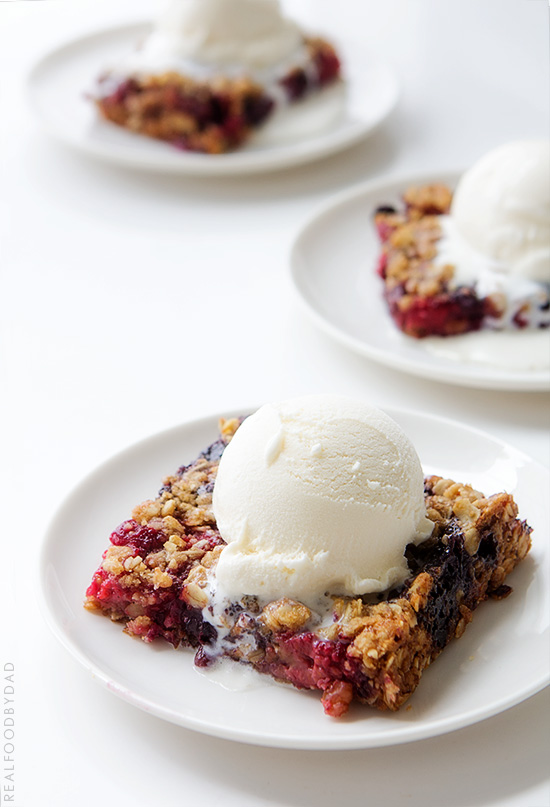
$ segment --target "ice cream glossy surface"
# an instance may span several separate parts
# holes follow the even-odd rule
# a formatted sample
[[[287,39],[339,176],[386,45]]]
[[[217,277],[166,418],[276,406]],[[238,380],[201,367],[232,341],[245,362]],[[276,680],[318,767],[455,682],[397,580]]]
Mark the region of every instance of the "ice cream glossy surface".
[[[430,535],[433,525],[426,517],[423,494],[423,473],[414,448],[397,424],[382,412],[361,401],[322,394],[266,405],[244,421],[221,458],[213,499],[214,512],[221,535],[228,544],[219,557],[216,581],[228,597],[255,595],[267,600],[287,596],[312,605],[326,593],[356,595],[383,590],[405,579],[408,571],[403,553],[408,542],[418,543]]]
[[[521,279],[550,283],[550,142],[533,140],[513,142],[499,147],[483,157],[462,175],[454,195],[450,216],[459,233],[470,247],[492,262],[492,269]]]
[[[281,66],[301,58],[302,35],[298,26],[283,15],[278,0],[172,0],[158,18],[151,33],[139,49],[126,62],[125,69],[146,72],[157,72],[171,69],[183,71],[188,74],[222,72],[226,75],[244,73],[261,76]]]

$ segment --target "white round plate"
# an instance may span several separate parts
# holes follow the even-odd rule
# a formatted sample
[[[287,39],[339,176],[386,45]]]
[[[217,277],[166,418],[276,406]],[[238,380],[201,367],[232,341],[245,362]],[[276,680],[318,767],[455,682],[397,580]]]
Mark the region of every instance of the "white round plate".
[[[425,175],[369,182],[338,196],[313,217],[298,235],[292,251],[291,262],[292,278],[301,300],[319,327],[347,347],[380,363],[417,376],[470,387],[530,391],[550,389],[550,370],[510,370],[465,359],[444,358],[429,351],[425,342],[404,335],[391,320],[384,298],[382,281],[376,273],[380,244],[373,222],[373,213],[378,206],[384,204],[399,205],[402,193],[408,186],[441,181],[454,188],[459,176],[458,172],[429,176]],[[497,339],[503,335],[495,332],[486,336]],[[550,333],[548,333],[548,349],[550,354]],[[454,337],[441,337],[442,341]]]
[[[387,410],[414,442],[426,473],[436,473],[470,483],[487,494],[506,489],[514,494],[522,515],[534,527],[532,552],[510,577],[514,593],[504,601],[483,603],[461,639],[452,643],[425,673],[419,687],[407,706],[397,713],[382,713],[355,704],[347,717],[336,720],[324,715],[318,693],[295,690],[257,675],[255,688],[231,691],[194,669],[192,650],[175,650],[163,641],[149,645],[124,635],[120,625],[82,608],[84,594],[114,528],[129,515],[134,505],[155,495],[165,475],[188,462],[217,437],[218,415],[191,422],[147,439],[106,462],[80,484],[61,507],[50,528],[41,554],[40,577],[44,614],[61,643],[110,691],[144,710],[172,722],[203,733],[259,745],[309,749],[345,749],[393,745],[445,733],[476,722],[507,709],[542,689],[549,682],[549,597],[548,534],[550,519],[548,506],[549,472],[530,458],[490,436],[454,422],[398,410]]]
[[[219,155],[207,155],[184,152],[169,145],[130,132],[100,119],[92,103],[85,95],[92,92],[97,78],[107,66],[115,64],[135,47],[148,31],[149,25],[141,23],[105,30],[71,41],[42,58],[31,71],[28,83],[31,105],[40,121],[49,133],[67,144],[88,154],[120,165],[191,175],[234,175],[280,169],[323,157],[352,145],[368,135],[386,118],[397,102],[398,90],[396,79],[388,67],[350,46],[341,46],[344,54],[347,96],[344,116],[329,129],[314,136],[274,144],[260,137],[234,153]]]

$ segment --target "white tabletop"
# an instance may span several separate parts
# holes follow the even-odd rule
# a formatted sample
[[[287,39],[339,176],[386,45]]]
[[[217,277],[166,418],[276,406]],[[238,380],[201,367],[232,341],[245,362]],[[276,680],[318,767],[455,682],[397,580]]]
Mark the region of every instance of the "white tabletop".
[[[1,664],[6,677],[15,666],[15,777],[4,761],[4,798],[15,807],[178,804],[314,806],[364,803],[432,807],[545,807],[550,801],[545,752],[549,710],[547,690],[502,714],[455,733],[394,748],[341,752],[297,752],[247,746],[192,733],[134,709],[96,684],[58,644],[39,613],[34,593],[36,558],[49,519],[76,482],[107,457],[147,435],[195,417],[301,393],[327,391],[362,396],[379,406],[396,405],[447,416],[486,430],[550,465],[547,394],[464,389],[402,374],[351,353],[316,329],[297,302],[288,275],[288,249],[301,224],[332,194],[372,177],[463,167],[500,142],[548,134],[548,9],[544,0],[356,0],[289,2],[297,16],[315,27],[363,42],[393,65],[402,83],[402,101],[387,123],[363,144],[323,161],[263,177],[194,179],[134,171],[97,162],[51,140],[35,123],[24,97],[24,78],[32,63],[50,48],[97,27],[149,17],[156,3],[145,0],[90,1],[0,2],[1,177],[0,254],[2,314],[3,502],[9,520],[3,531],[1,577],[3,623]]]

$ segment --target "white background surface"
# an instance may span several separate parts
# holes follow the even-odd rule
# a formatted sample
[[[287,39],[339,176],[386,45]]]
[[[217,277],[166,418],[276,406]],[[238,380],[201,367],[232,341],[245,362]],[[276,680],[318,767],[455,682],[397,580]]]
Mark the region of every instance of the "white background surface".
[[[34,60],[61,41],[103,25],[141,18],[156,4],[142,0],[111,1],[0,2],[1,197],[0,234],[2,385],[2,625],[1,665],[16,664],[16,807],[164,804],[325,806],[344,803],[465,807],[546,807],[550,801],[547,765],[549,699],[547,691],[484,723],[443,737],[389,749],[346,752],[295,752],[249,747],[197,735],[137,711],[100,688],[62,649],[46,627],[34,597],[36,555],[50,517],[74,484],[109,455],[151,433],[204,414],[303,392],[331,391],[364,396],[379,406],[396,405],[453,417],[505,439],[549,466],[548,394],[476,391],[408,377],[347,352],[316,330],[297,303],[288,278],[288,249],[299,227],[330,194],[371,177],[452,168],[467,164],[503,140],[548,134],[548,9],[544,0],[356,0],[289,2],[303,19],[331,32],[359,37],[393,64],[403,82],[403,100],[387,125],[365,143],[324,162],[265,177],[197,180],[134,172],[95,163],[51,141],[37,127],[25,104],[22,79]]]

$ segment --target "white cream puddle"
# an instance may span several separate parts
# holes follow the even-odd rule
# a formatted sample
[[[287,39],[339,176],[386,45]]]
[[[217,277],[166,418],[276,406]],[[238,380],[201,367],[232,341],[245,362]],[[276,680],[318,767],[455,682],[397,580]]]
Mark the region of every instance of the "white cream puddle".
[[[534,330],[501,331],[483,330],[462,335],[445,337],[428,337],[417,342],[420,347],[436,357],[459,362],[469,362],[512,371],[522,370],[527,371],[550,369],[550,329]]]
[[[249,665],[237,662],[227,658],[219,658],[205,668],[194,667],[195,671],[206,679],[219,686],[229,691],[247,691],[276,684],[276,682],[254,670],[254,668]]]

